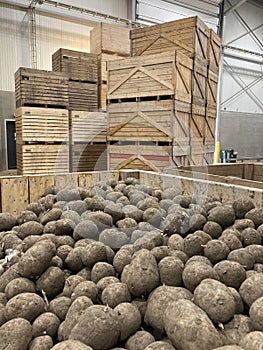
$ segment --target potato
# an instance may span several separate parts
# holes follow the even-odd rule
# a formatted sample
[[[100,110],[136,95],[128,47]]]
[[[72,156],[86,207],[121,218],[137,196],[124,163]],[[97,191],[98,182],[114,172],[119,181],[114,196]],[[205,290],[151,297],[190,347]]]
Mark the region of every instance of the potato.
[[[48,312],[44,312],[35,319],[32,325],[32,334],[34,338],[44,335],[48,335],[52,338],[56,336],[58,328],[60,324],[60,320],[59,319],[54,313]]]
[[[224,231],[220,237],[218,239],[226,244],[230,250],[230,251],[242,248],[242,243],[240,239],[233,233]]]
[[[5,305],[0,303],[0,327],[6,322],[5,313]]]
[[[44,336],[39,336],[33,339],[30,344],[29,346],[29,350],[50,350],[53,346],[53,342],[52,338],[48,335],[42,335]]]
[[[222,283],[213,279],[205,279],[198,285],[194,291],[194,303],[204,310],[213,322],[218,323],[223,323],[229,321],[233,316],[235,312],[235,300],[233,296],[227,287]]]
[[[244,315],[234,315],[233,319],[231,320],[227,323],[225,323],[223,329],[220,330],[220,332],[225,338],[226,344],[231,345],[239,344],[240,341],[243,336],[253,330],[253,327],[251,321],[249,317]]]
[[[87,308],[80,316],[77,323],[71,331],[69,337],[70,340],[78,340],[91,347],[98,350],[107,350],[116,345],[118,341],[120,334],[120,325],[118,319],[117,312],[110,308],[100,305],[95,305]],[[96,324],[96,327],[93,325]]]
[[[128,217],[125,218],[120,220],[116,222],[116,227],[117,227],[119,231],[123,232],[129,237],[132,235],[133,231],[137,229],[138,225],[135,219]],[[134,242],[134,239],[133,240]]]
[[[5,316],[7,320],[10,320],[19,317],[23,318],[31,322],[42,313],[45,311],[45,304],[43,299],[38,295],[34,293],[29,293],[25,292],[17,295],[10,299],[5,306]]]
[[[186,289],[181,287],[161,286],[153,291],[148,298],[145,315],[144,319],[145,323],[161,333],[164,333],[164,329],[163,316],[165,309],[169,306],[171,302],[180,300],[181,299],[186,299],[190,300],[193,298],[193,294]]]
[[[116,274],[116,272],[113,266],[110,264],[106,262],[98,262],[92,267],[91,274],[91,282],[92,280],[95,284],[96,283],[102,278],[108,276],[115,276]]]
[[[22,211],[18,216],[17,218],[17,222],[20,226],[21,225],[26,222],[31,221],[38,221],[38,217],[37,216],[34,212],[26,210]]]
[[[91,220],[86,219],[79,222],[74,229],[74,236],[80,237],[88,239],[91,239],[98,240],[99,235],[99,231],[97,225]]]
[[[184,238],[178,234],[172,234],[169,238],[167,243],[169,248],[176,250],[179,250],[184,251]]]
[[[254,222],[250,219],[237,219],[239,220],[235,220],[235,222],[233,226],[232,225],[232,229],[234,229],[240,231],[240,232],[246,228],[249,227],[255,228],[255,226]]]
[[[71,297],[71,295],[73,292],[76,286],[80,283],[84,281],[84,278],[80,276],[76,275],[72,275],[67,278],[66,278],[63,290],[62,295],[67,297]]]
[[[107,251],[105,245],[102,244],[98,242],[92,242],[86,247],[83,253],[82,255],[81,253],[81,258],[84,265],[84,266],[91,267],[96,263],[100,261],[107,261]]]
[[[244,350],[244,349],[237,345],[227,345],[225,346],[219,347],[213,350]]]
[[[63,321],[65,318],[72,301],[69,297],[63,296],[59,296],[61,297],[57,297],[49,302],[49,311],[56,315],[61,320],[59,321]]]
[[[0,292],[4,292],[6,287],[10,281],[11,282],[13,279],[17,278],[21,277],[20,276],[17,270],[18,268],[18,263],[16,263],[13,265],[8,269],[1,275],[0,276]]]
[[[263,296],[261,297],[260,297],[253,302],[249,310],[249,314],[251,322],[254,328],[254,330],[261,331],[263,331]]]
[[[183,282],[185,287],[192,292],[194,291],[197,286],[201,283],[201,281],[208,278],[213,279],[219,280],[219,277],[216,271],[210,266],[207,263],[203,262],[194,262],[194,261],[191,263],[187,263],[183,271],[182,276]]]
[[[142,318],[146,317],[145,316],[147,304],[147,300],[143,298],[135,298],[132,300],[132,304],[136,306],[140,313]]]
[[[211,221],[207,221],[204,226],[203,229],[203,231],[207,233],[214,239],[219,238],[222,233],[222,228],[217,222]]]
[[[170,252],[170,248],[168,246],[164,246],[165,245],[161,246],[155,247],[151,250],[151,252],[154,256],[158,264],[163,258],[164,258],[168,256],[169,256]]]
[[[118,250],[115,255],[113,261],[113,265],[117,273],[122,273],[124,267],[130,263],[132,258],[132,250],[130,249],[123,248],[119,250]]]
[[[130,303],[125,302],[123,303],[119,303],[114,309],[117,313],[118,320],[120,325],[120,341],[126,340],[126,339],[137,331],[141,326],[141,315],[139,311],[136,306]]]
[[[235,212],[236,217],[239,218],[239,219],[244,217],[247,212],[248,212],[255,207],[253,201],[249,198],[239,198],[233,202],[233,208]]]
[[[227,227],[233,225],[235,221],[235,212],[233,208],[229,206],[223,205],[222,206],[218,206],[210,210],[208,216],[208,220],[211,221],[217,222],[220,226],[225,227]]]
[[[236,306],[235,310],[235,314],[240,314],[244,313],[244,304],[241,297],[239,293],[236,289],[232,287],[228,287],[230,292],[231,292],[232,296],[234,297]]]
[[[227,286],[232,287],[238,289],[243,282],[246,278],[246,271],[243,267],[243,266],[236,262],[234,261],[227,260],[217,263],[214,267],[214,269],[217,273],[221,282],[225,284]]]
[[[6,297],[9,299],[13,298],[15,295],[26,292],[33,293],[37,292],[36,291],[36,288],[34,282],[29,279],[21,277],[18,277],[9,282],[6,287],[5,290]]]
[[[209,241],[204,248],[204,254],[212,263],[216,263],[220,261],[225,259],[228,255],[230,251],[230,250],[226,244],[225,242],[218,240],[213,239]]]
[[[227,260],[235,261],[239,263],[247,270],[249,270],[253,268],[255,261],[255,259],[253,255],[248,250],[244,248],[240,248],[230,252],[227,257]]]
[[[178,301],[173,302],[165,309],[163,318],[165,330],[174,347],[183,350],[212,350],[217,347],[223,345],[220,336],[212,322],[203,310],[189,300],[182,299]]]
[[[154,342],[147,346],[144,350],[175,350],[175,348],[170,344],[166,342],[162,341],[157,341],[155,342]]]
[[[85,350],[93,350],[90,346],[86,345],[83,343],[79,341],[75,340],[65,340],[67,341],[63,341],[57,344],[49,350]]]
[[[195,255],[190,258],[185,262],[185,266],[186,266],[191,263],[194,262],[199,262],[207,264],[212,267],[213,266],[209,259],[206,257],[199,255]]]
[[[11,233],[8,233],[2,238],[1,243],[4,251],[8,249],[16,249],[21,245],[22,241],[17,235],[16,233],[12,233],[10,230]]]
[[[40,222],[42,225],[46,225],[48,222],[53,221],[60,219],[61,213],[62,215],[62,210],[58,208],[53,208],[47,212],[41,217]]]
[[[239,344],[242,349],[247,350],[262,350],[263,348],[263,332],[257,331],[253,331],[249,333],[242,337]]]
[[[113,218],[113,222],[115,222],[122,219],[124,216],[122,208],[123,208],[122,204],[118,204],[110,201],[110,202],[106,204],[104,208],[104,212],[108,214]]]
[[[125,266],[122,272],[121,277],[121,281],[127,285],[131,294],[135,296],[148,295],[159,283],[159,273],[157,263],[153,255],[146,249],[143,249],[136,253],[136,256],[132,259],[131,263]]]
[[[207,242],[211,240],[210,236],[204,232],[199,230],[194,233],[190,234],[187,235],[184,239],[184,252],[190,257],[196,255],[202,255],[204,251],[204,246],[205,246]]]
[[[102,292],[101,297],[101,299],[104,305],[108,305],[112,308],[113,308],[119,304],[122,303],[131,301],[131,296],[128,288],[126,284],[122,283],[118,282],[120,283],[112,283],[107,286]]]
[[[65,321],[63,323],[63,338],[64,340],[69,339],[69,336],[71,331],[77,323],[80,317],[84,312],[87,309],[93,305],[92,300],[89,298],[85,296],[80,296],[75,301],[74,300],[70,306],[66,315]]]
[[[260,245],[262,240],[261,234],[255,229],[250,227],[245,229],[241,232],[243,241],[243,246],[256,245]]]
[[[263,224],[263,208],[256,208],[252,209],[244,215],[246,219],[251,219],[254,223],[256,227],[257,227]]]
[[[98,290],[99,290],[97,286],[94,282],[90,281],[86,280],[88,281],[84,281],[77,284],[72,293],[71,296],[72,302],[80,296],[85,296],[89,297],[92,301],[94,303],[96,303],[98,300]]]
[[[59,294],[63,289],[65,281],[65,275],[63,271],[58,267],[54,266],[51,266],[44,272],[36,282],[36,286],[39,291],[43,290],[46,294],[48,298],[53,298]]]
[[[152,250],[154,247],[159,246],[163,244],[163,236],[159,230],[152,230],[154,231],[149,231],[145,232],[143,236],[139,238],[133,243],[134,251],[138,251],[142,249],[145,249]]]
[[[244,249],[247,251],[252,255],[253,255],[255,259],[255,263],[263,263],[263,245],[257,245],[253,244],[248,246]]]
[[[145,331],[138,331],[132,335],[126,342],[125,344],[125,348],[129,350],[144,350],[147,346],[155,341],[154,337],[149,332]]]
[[[70,219],[66,218],[68,219],[60,219],[55,222],[55,229],[53,233],[56,235],[60,236],[63,235],[72,235],[74,229],[76,225],[74,221]]]
[[[178,210],[174,213],[171,213],[167,215],[165,219],[161,222],[160,228],[163,232],[169,236],[170,236],[175,233],[177,233],[184,236],[189,229],[189,215],[183,210]]]
[[[167,256],[162,259],[161,260],[158,264],[159,273],[160,277],[160,282],[166,285],[171,286],[176,286],[178,287],[182,285],[182,274],[184,267],[184,266],[183,262],[179,259],[175,257],[171,256]]]
[[[241,285],[239,289],[239,292],[244,302],[250,307],[254,301],[263,296],[263,273],[256,273],[256,274],[246,279]]]
[[[76,200],[80,199],[80,192],[78,188],[76,187],[70,186],[68,186],[64,188],[59,190],[56,194],[56,200],[59,201],[65,201],[70,202],[68,201]]]
[[[109,284],[114,283],[118,283],[121,281],[116,277],[112,276],[108,276],[106,277],[105,277],[98,281],[97,285],[99,294],[103,293],[102,292]]]
[[[55,255],[56,249],[55,245],[49,240],[44,240],[39,242],[38,242],[26,251],[24,255],[22,255],[18,263],[17,269],[21,277],[34,278],[39,276],[46,270],[50,263],[54,255]]]
[[[41,235],[43,232],[44,226],[38,222],[36,221],[30,221],[23,223],[18,229],[17,234],[20,239],[23,239],[28,236],[33,235]]]
[[[29,321],[23,318],[18,317],[10,320],[0,327],[0,350],[5,350],[9,349],[16,350],[27,350],[30,342],[32,338],[32,327]]]

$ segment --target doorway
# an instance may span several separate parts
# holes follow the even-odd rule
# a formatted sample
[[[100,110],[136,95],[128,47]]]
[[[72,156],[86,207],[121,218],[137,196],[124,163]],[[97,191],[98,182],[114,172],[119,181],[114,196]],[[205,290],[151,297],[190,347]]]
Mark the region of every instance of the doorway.
[[[5,120],[6,139],[7,159],[7,169],[16,169],[16,132],[15,121],[13,120]]]

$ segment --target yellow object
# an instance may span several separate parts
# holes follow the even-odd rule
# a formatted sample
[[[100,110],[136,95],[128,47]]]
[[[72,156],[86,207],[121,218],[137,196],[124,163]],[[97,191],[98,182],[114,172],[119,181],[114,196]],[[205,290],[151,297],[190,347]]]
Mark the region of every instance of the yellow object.
[[[214,162],[215,163],[219,163],[220,151],[220,143],[221,142],[217,141],[215,147]]]

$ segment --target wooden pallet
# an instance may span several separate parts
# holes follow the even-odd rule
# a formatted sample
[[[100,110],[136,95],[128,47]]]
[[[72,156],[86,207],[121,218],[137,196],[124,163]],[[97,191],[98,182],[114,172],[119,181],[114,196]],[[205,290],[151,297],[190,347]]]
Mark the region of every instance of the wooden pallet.
[[[204,105],[206,104],[207,92],[206,94],[207,84],[207,61],[205,60],[194,59],[193,69],[192,80],[192,102],[193,104]]]
[[[68,144],[38,144],[30,145],[16,144],[17,156],[17,164],[18,174],[22,175],[41,174],[45,174],[64,173],[69,171],[69,148]]]
[[[91,144],[83,143],[78,143],[72,144],[70,149],[71,167],[71,171],[74,172],[97,171],[107,170],[107,147],[106,142],[96,142]]]
[[[129,35],[130,29],[123,26],[106,23],[100,22],[94,26],[90,33],[90,52],[97,54],[101,54],[102,52],[107,53],[117,53],[125,55],[130,55],[130,40]]]
[[[101,83],[103,84],[99,84],[98,89],[98,106],[99,110],[104,111],[108,110],[107,109],[107,92],[108,88],[106,83]]]
[[[73,143],[80,142],[84,143],[95,142],[102,142],[106,143],[107,116],[107,113],[103,112],[70,111],[70,128],[71,140]]]
[[[218,82],[219,76],[218,78],[218,73],[215,72],[208,67],[206,85],[206,99],[208,106],[216,108],[217,106],[217,98],[218,86]]]
[[[17,107],[26,106],[41,106],[68,107],[68,78],[66,74],[60,72],[56,72],[26,68],[21,67],[16,71],[15,76],[15,91],[16,103]]]
[[[216,73],[220,72],[219,71],[220,62],[221,54],[221,40],[219,36],[211,29],[209,31],[208,50],[207,57],[210,68],[212,70]]]
[[[161,52],[173,49],[178,50],[189,57],[193,58],[193,57],[197,56],[202,59],[207,59],[207,49],[209,33],[208,27],[196,16],[183,19],[150,26],[145,28],[141,28],[132,30],[130,35],[131,39],[131,52],[132,56],[136,56],[152,54],[157,54]]]
[[[107,61],[108,61],[116,60],[126,58],[129,56],[127,55],[123,55],[116,53],[102,53],[98,55],[98,78],[99,84],[102,84],[107,82]]]
[[[209,106],[206,106],[205,115],[204,137],[204,143],[205,145],[210,144],[214,144],[215,142],[215,135],[216,125],[217,111],[216,107],[211,106],[207,105]]]
[[[52,70],[58,72],[62,72],[68,75],[69,79],[78,81],[91,82],[97,82],[98,78],[98,56],[95,54],[82,52],[61,48],[55,52],[52,56]]]
[[[107,96],[109,100],[128,98],[171,95],[175,98],[187,102],[191,102],[192,64],[193,64],[191,59],[179,52],[172,51],[168,51],[158,54],[134,57],[112,61],[108,61],[107,67],[108,69],[108,94]]]
[[[21,144],[28,142],[61,142],[65,141],[68,136],[69,130],[69,126],[68,111],[64,109],[45,108],[29,107],[21,107],[16,110],[15,114],[16,134],[16,143]]]
[[[99,110],[98,109],[98,88],[97,84],[93,83],[89,83],[69,81],[69,110],[95,111]]]
[[[135,169],[157,171],[162,171],[173,164],[172,159],[172,145],[166,143],[166,144],[161,146],[156,144],[152,142],[143,142],[121,141],[114,144],[108,145],[108,165],[110,170],[117,169]]]

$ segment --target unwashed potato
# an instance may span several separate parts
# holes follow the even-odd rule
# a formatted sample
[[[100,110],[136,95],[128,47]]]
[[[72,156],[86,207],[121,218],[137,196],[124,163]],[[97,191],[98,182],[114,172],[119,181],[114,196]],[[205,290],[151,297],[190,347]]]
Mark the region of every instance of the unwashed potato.
[[[51,348],[50,350],[86,350],[92,350],[94,349],[87,345],[79,341],[73,340],[65,340],[67,341],[63,341]]]
[[[141,326],[141,321],[142,321],[140,312],[137,307],[133,304],[125,302],[123,303],[119,303],[114,309],[117,313],[120,326],[120,335],[119,339],[122,341],[126,339],[137,331],[138,331]]]
[[[52,338],[48,335],[42,335],[44,336],[39,336],[33,339],[30,344],[29,346],[29,350],[50,350],[53,346],[53,342]]]
[[[9,349],[16,350],[27,350],[32,338],[32,327],[29,321],[24,318],[19,317],[8,321],[0,327],[0,350],[5,350]]]
[[[253,275],[245,280],[241,285],[239,289],[239,292],[244,302],[250,307],[254,301],[263,296],[263,273],[255,273],[257,274]]]
[[[155,341],[155,339],[152,334],[146,331],[138,331],[132,335],[127,341],[125,344],[125,348],[129,350],[144,350],[147,346]]]
[[[249,310],[249,314],[251,322],[254,328],[254,330],[261,331],[263,332],[263,296],[254,301],[251,306]]]
[[[243,336],[245,337],[242,337],[239,344],[242,349],[247,350],[252,350],[250,349],[257,350],[262,350],[263,348],[263,332],[257,331],[253,331]]]

